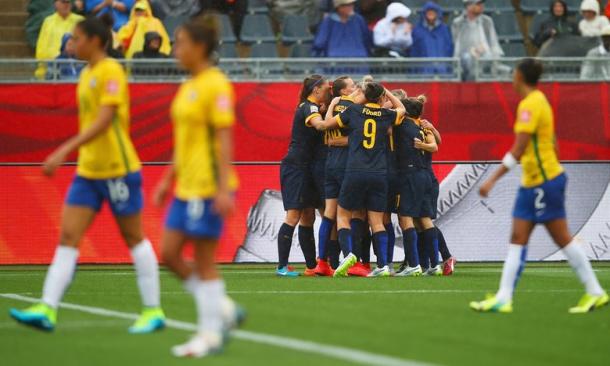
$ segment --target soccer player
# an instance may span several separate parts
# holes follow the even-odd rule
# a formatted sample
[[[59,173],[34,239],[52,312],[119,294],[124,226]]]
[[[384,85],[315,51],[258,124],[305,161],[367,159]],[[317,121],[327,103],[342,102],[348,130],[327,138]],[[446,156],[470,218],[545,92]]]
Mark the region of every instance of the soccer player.
[[[129,329],[129,333],[149,333],[164,327],[165,317],[160,305],[159,277],[157,259],[150,241],[145,238],[142,227],[141,164],[129,135],[129,98],[126,74],[122,66],[114,60],[107,57],[105,50],[107,44],[112,41],[110,33],[100,19],[91,17],[78,23],[73,31],[77,56],[88,64],[82,71],[77,89],[77,100],[79,108],[79,133],[64,143],[44,160],[43,173],[51,177],[72,152],[78,150],[78,164],[76,173],[67,195],[62,214],[59,243],[44,283],[41,302],[21,311],[12,308],[9,313],[18,322],[48,331],[53,330],[56,324],[58,306],[75,273],[81,238],[89,227],[105,201],[109,204],[122,236],[130,250],[135,266],[138,285],[144,309],[138,319]]]
[[[184,283],[185,287],[195,300],[198,321],[196,334],[186,343],[172,348],[172,353],[178,357],[202,357],[218,351],[223,345],[223,333],[243,321],[243,313],[226,294],[225,285],[215,265],[215,257],[224,219],[234,211],[234,193],[237,188],[237,178],[232,166],[233,146],[232,127],[235,121],[233,88],[225,75],[213,65],[211,57],[218,45],[218,21],[212,14],[184,23],[176,32],[175,55],[180,65],[192,76],[180,86],[171,106],[171,113],[174,130],[174,160],[159,183],[154,194],[154,203],[161,206],[175,180],[175,196],[168,211],[162,238],[162,251],[164,262]],[[194,265],[187,265],[181,255],[183,246],[188,242],[193,242],[195,250]]]
[[[353,253],[350,223],[352,212],[365,209],[368,211],[368,217],[373,233],[373,239],[379,249],[382,266],[370,273],[370,277],[389,276],[390,272],[387,263],[387,235],[383,222],[383,215],[386,209],[387,199],[387,173],[388,131],[390,127],[401,123],[405,110],[400,101],[385,89],[381,84],[373,82],[365,85],[364,93],[366,105],[353,104],[340,114],[324,121],[312,120],[312,124],[317,128],[324,129],[338,127],[349,128],[349,150],[345,176],[339,196],[338,207],[338,230],[339,242],[344,255],[344,259],[334,273],[335,278],[346,276],[349,268],[356,264],[357,258]],[[380,107],[385,103],[385,98],[389,98],[394,109],[387,109]],[[331,110],[340,101],[337,97],[331,104]]]
[[[422,128],[420,119],[426,100],[425,96],[407,98],[402,101],[406,110],[406,119],[395,131],[395,141],[397,149],[397,155],[400,185],[399,216],[400,225],[403,232],[403,245],[405,252],[406,265],[402,266],[395,276],[418,276],[422,274],[417,247],[417,235],[414,223],[414,219],[418,220],[423,230],[422,236],[430,255],[431,266],[426,273],[427,275],[438,276],[442,275],[442,270],[438,263],[438,233],[432,221],[432,217],[436,209],[433,193],[434,185],[427,169],[426,155],[436,152],[439,148],[431,131]]]
[[[300,274],[287,268],[295,227],[299,223],[299,242],[306,261],[306,269],[303,275],[314,276],[317,263],[313,226],[315,218],[315,210],[319,201],[312,175],[311,166],[314,160],[315,153],[320,141],[319,132],[312,126],[312,120],[322,120],[320,109],[323,103],[328,100],[330,87],[327,81],[320,75],[312,75],[304,79],[300,95],[299,103],[293,119],[290,145],[287,154],[281,162],[280,173],[282,200],[286,213],[285,220],[279,230],[278,237],[278,254],[279,260],[276,275],[286,277],[295,277]]]
[[[326,161],[325,172],[325,181],[324,185],[325,193],[325,210],[319,230],[318,251],[318,261],[315,270],[316,274],[322,276],[331,276],[334,272],[327,259],[329,255],[328,250],[333,250],[329,247],[332,231],[336,229],[337,202],[345,171],[348,153],[347,142],[347,129],[336,128],[324,131],[326,141],[329,145]],[[341,76],[332,83],[332,95],[340,98],[334,109],[328,109],[327,114],[334,116],[342,112],[354,103],[353,95],[356,91],[356,84],[349,76]],[[338,248],[338,242],[334,241],[334,243]]]
[[[517,110],[517,118],[514,128],[516,138],[512,148],[504,157],[500,166],[489,179],[481,185],[479,192],[482,197],[487,197],[498,180],[517,165],[520,159],[522,170],[521,184],[514,207],[512,236],[502,273],[499,290],[495,295],[483,301],[470,303],[470,307],[475,311],[508,313],[513,311],[512,302],[513,293],[526,261],[528,240],[536,224],[543,224],[563,253],[585,287],[586,292],[577,305],[569,309],[569,313],[585,313],[608,304],[610,298],[600,285],[582,247],[569,231],[567,224],[565,206],[565,192],[567,180],[564,170],[558,160],[553,111],[544,94],[536,87],[543,72],[542,63],[533,59],[523,59],[514,71],[513,86],[522,99]]]

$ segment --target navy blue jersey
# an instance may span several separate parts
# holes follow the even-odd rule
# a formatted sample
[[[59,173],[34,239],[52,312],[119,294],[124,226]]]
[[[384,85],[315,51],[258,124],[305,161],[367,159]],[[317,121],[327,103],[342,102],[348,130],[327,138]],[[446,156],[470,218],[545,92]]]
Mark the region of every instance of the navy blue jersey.
[[[327,169],[337,169],[339,168],[344,169],[347,163],[348,153],[348,146],[330,146],[328,150],[327,161]],[[325,131],[325,141],[327,144],[329,140],[339,138],[344,136],[348,136],[349,132],[348,128],[338,128]],[[350,105],[354,104],[351,98],[343,96],[339,102],[334,108],[333,115],[334,116],[346,110]]]
[[[316,155],[317,150],[323,142],[320,133],[312,126],[308,123],[311,119],[317,116],[321,116],[319,110],[319,106],[309,99],[299,105],[295,113],[292,126],[291,139],[289,146],[287,155],[283,159],[284,162],[293,164],[304,165],[311,163]]]
[[[399,124],[401,122],[396,111],[380,107],[378,104],[371,103],[364,105],[353,104],[336,117],[340,127],[349,129],[349,153],[346,167],[346,171],[356,171],[379,172],[387,173],[388,167],[388,156],[389,144],[388,131],[390,126]]]
[[[425,152],[414,147],[414,139],[416,138],[425,142],[425,132],[415,121],[406,117],[402,124],[394,129],[394,141],[396,145],[397,159],[397,165],[400,170],[415,168],[425,169],[427,165]]]
[[[388,172],[392,172],[396,171],[397,167],[397,156],[396,152],[395,135],[396,126],[392,126],[392,133],[388,135],[389,140],[388,161]]]

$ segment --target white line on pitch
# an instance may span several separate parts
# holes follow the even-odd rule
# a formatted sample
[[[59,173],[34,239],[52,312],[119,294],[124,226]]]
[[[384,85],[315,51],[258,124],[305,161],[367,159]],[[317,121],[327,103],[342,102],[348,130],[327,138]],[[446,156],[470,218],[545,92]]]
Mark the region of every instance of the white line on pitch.
[[[402,359],[339,346],[335,346],[308,341],[287,337],[241,330],[232,331],[232,337],[239,339],[267,345],[290,349],[297,351],[317,354],[360,364],[369,365],[398,366],[431,366],[431,364],[421,362]],[[63,308],[83,312],[100,316],[123,319],[133,320],[137,319],[138,314],[121,312],[107,309],[62,302],[59,307]],[[170,319],[166,319],[166,327],[188,331],[196,331],[196,325],[194,324]],[[36,303],[40,299],[14,294],[6,293],[0,295],[0,297],[31,303]]]

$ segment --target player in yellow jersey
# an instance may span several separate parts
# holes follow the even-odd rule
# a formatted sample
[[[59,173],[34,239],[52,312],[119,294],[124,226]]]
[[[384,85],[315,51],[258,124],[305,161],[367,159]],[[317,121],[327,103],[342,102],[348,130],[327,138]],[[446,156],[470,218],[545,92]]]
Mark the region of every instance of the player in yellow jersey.
[[[214,66],[211,57],[218,45],[218,29],[216,17],[208,14],[202,18],[193,20],[180,27],[176,34],[175,54],[181,66],[192,76],[181,85],[170,109],[174,127],[174,161],[155,191],[154,202],[161,205],[175,180],[175,196],[168,212],[162,239],[163,257],[165,263],[184,283],[185,288],[194,296],[198,318],[197,333],[186,343],[172,348],[172,353],[178,357],[201,357],[220,351],[223,345],[223,334],[243,320],[243,314],[226,294],[225,285],[215,265],[215,256],[224,218],[234,211],[234,193],[237,187],[237,178],[232,166],[233,146],[232,128],[235,121],[233,88],[226,76]],[[181,255],[183,246],[188,242],[193,242],[195,249],[195,266],[187,265]]]
[[[514,290],[525,264],[527,253],[527,243],[536,224],[543,224],[555,242],[560,248],[585,287],[586,292],[577,305],[569,309],[569,313],[584,313],[607,304],[609,299],[607,294],[601,287],[581,245],[571,234],[567,225],[564,201],[567,179],[563,169],[558,160],[555,138],[553,111],[545,96],[537,87],[544,68],[539,61],[532,59],[525,59],[517,67],[514,73],[513,84],[515,89],[522,98],[517,111],[517,118],[514,128],[516,139],[511,149],[505,156],[500,167],[480,188],[481,196],[486,197],[500,178],[517,165],[520,159],[522,167],[522,184],[519,190],[513,213],[513,231],[507,257],[504,264],[499,291],[485,301],[473,302],[469,305],[473,310],[485,312],[512,312],[512,299]]]
[[[77,56],[89,64],[82,71],[77,90],[79,113],[79,133],[63,144],[46,159],[43,168],[44,174],[51,176],[73,151],[78,150],[78,165],[75,177],[68,192],[62,214],[59,244],[45,280],[41,302],[23,311],[11,309],[11,316],[21,323],[49,331],[55,329],[57,308],[74,275],[78,257],[80,240],[99,211],[104,201],[108,202],[123,237],[131,252],[136,271],[138,284],[144,308],[141,316],[129,330],[132,333],[149,333],[164,327],[165,318],[160,306],[160,296],[157,258],[150,242],[144,236],[141,219],[142,202],[140,162],[129,136],[129,99],[126,75],[121,65],[114,60],[107,57],[104,50],[112,38],[107,28],[98,18],[88,18],[77,24],[74,33]]]

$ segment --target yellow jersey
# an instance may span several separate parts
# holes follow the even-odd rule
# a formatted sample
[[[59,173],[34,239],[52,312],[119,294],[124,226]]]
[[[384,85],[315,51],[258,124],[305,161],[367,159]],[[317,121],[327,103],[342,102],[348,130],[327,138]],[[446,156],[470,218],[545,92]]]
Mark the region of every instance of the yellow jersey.
[[[106,58],[96,63],[93,67],[87,66],[82,70],[77,89],[77,100],[79,108],[79,128],[81,132],[89,128],[98,117],[101,106],[116,106],[116,111],[111,124],[108,128],[92,140],[81,146],[79,150],[77,174],[90,179],[108,179],[118,177],[141,170],[141,164],[129,135],[129,98],[126,74],[122,66],[116,61],[110,58]]]
[[[514,133],[526,133],[532,136],[525,151],[520,160],[522,167],[522,185],[527,188],[535,187],[542,184],[546,181],[555,178],[564,171],[558,160],[555,143],[555,132],[553,112],[551,106],[543,93],[539,90],[535,90],[522,100],[518,106],[516,122],[514,128]]]
[[[215,164],[216,157],[219,147],[215,139],[215,130],[233,126],[235,120],[234,105],[234,92],[231,84],[224,74],[217,68],[213,67],[205,70],[181,85],[171,107],[171,113],[174,126],[174,159],[176,178],[176,197],[183,200],[198,199],[207,199],[213,197],[217,191],[217,174]],[[232,190],[237,189],[238,183],[236,174],[232,170],[229,184]]]

